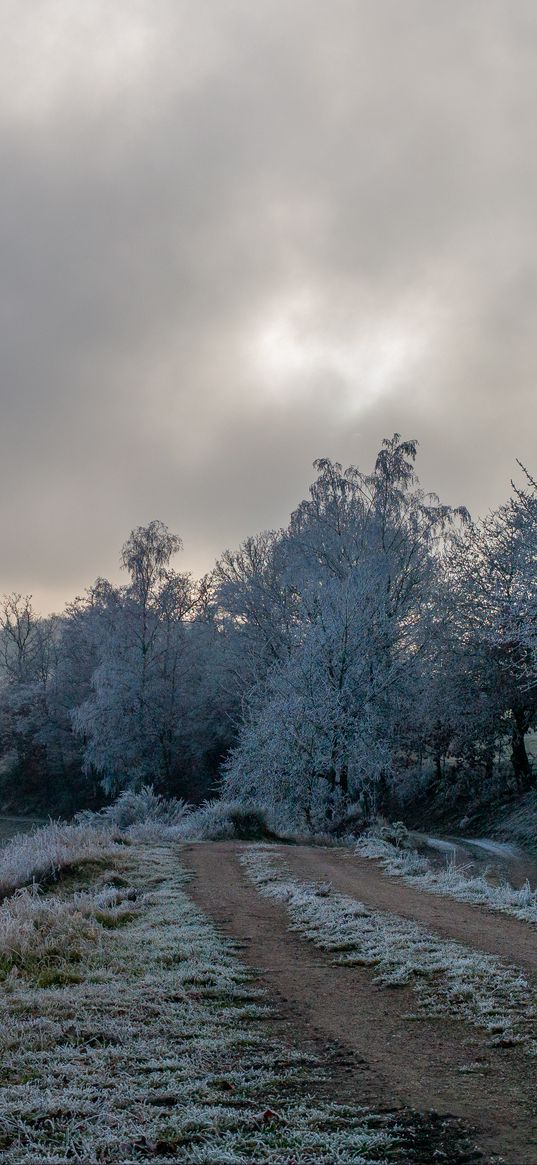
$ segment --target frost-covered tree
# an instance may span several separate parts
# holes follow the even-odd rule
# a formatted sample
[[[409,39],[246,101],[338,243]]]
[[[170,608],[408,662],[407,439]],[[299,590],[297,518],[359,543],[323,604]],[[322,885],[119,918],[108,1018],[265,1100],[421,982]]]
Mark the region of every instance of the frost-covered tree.
[[[392,675],[387,674],[372,629],[371,595],[356,576],[344,584],[328,584],[318,598],[315,620],[305,621],[297,631],[295,645],[286,658],[271,669],[264,684],[257,687],[247,711],[239,742],[227,771],[226,783],[229,794],[259,799],[293,818],[302,816],[310,826],[343,813],[350,797],[374,806],[381,774],[388,771],[390,759],[389,727],[386,711]]]
[[[286,649],[253,690],[240,739],[227,768],[226,787],[236,795],[242,790],[293,810],[298,805],[302,815],[339,812],[351,801],[360,801],[367,812],[379,805],[396,773],[399,729],[416,695],[421,673],[418,660],[423,647],[431,583],[435,573],[435,547],[452,512],[421,490],[414,473],[416,442],[403,440],[397,435],[384,441],[371,474],[324,460],[315,464],[319,475],[279,541],[280,587],[294,599]]]
[[[537,724],[537,485],[527,471],[509,501],[483,520],[472,523],[464,510],[453,511],[422,491],[415,475],[416,443],[396,436],[384,441],[370,473],[326,459],[315,462],[316,479],[284,529],[247,538],[237,551],[225,551],[210,577],[198,583],[172,566],[181,541],[159,521],[133,530],[120,556],[128,579],[119,587],[101,578],[59,616],[38,618],[28,597],[13,593],[0,606],[0,797],[34,807],[63,810],[151,782],[165,792],[199,799],[215,786],[220,771],[228,794],[264,801],[285,820],[317,828],[344,822],[346,814],[388,811],[414,788],[437,801],[469,802],[507,791],[525,791],[534,781],[526,736]]]
[[[39,619],[33,609],[31,595],[24,596],[15,592],[3,597],[0,606],[0,647],[4,680],[19,684],[32,682],[43,664],[46,645],[49,637],[48,630],[43,620]]]
[[[176,572],[170,567],[170,559],[181,547],[180,539],[170,533],[165,525],[156,521],[133,531],[123,548],[121,562],[130,575],[130,582],[125,587],[115,587],[103,580],[98,581],[90,595],[91,609],[88,625],[98,663],[92,675],[90,696],[72,713],[76,730],[85,739],[84,768],[99,773],[105,790],[111,792],[127,786],[137,787],[149,781],[166,782],[173,772],[184,731],[185,691],[192,678],[194,664],[189,636],[189,621],[204,599],[205,583],[196,587],[189,575]]]
[[[31,804],[46,800],[72,804],[69,792],[65,798],[63,787],[71,784],[80,761],[80,751],[74,742],[69,715],[70,702],[64,704],[59,675],[59,661],[63,658],[62,641],[65,624],[59,617],[40,618],[34,613],[30,597],[13,594],[4,598],[0,613],[0,640],[2,647],[2,663],[0,689],[0,734],[2,743],[4,782],[9,794],[10,777],[16,782],[18,794],[26,796]]]
[[[446,569],[446,583],[450,598],[448,606],[449,632],[464,690],[463,704],[472,711],[469,718],[471,737],[490,751],[499,736],[509,740],[513,777],[518,789],[523,790],[533,784],[533,774],[524,738],[537,719],[537,500],[534,484],[528,476],[528,489],[517,489],[510,500],[479,522],[469,524],[456,540]],[[459,722],[466,717],[463,709]]]
[[[267,531],[255,537],[249,537],[236,552],[226,551],[217,563],[213,574],[220,631],[225,639],[227,663],[227,683],[239,699],[244,696],[267,675],[271,668],[287,657],[292,639],[292,631],[297,618],[297,592],[288,574],[281,532]]]

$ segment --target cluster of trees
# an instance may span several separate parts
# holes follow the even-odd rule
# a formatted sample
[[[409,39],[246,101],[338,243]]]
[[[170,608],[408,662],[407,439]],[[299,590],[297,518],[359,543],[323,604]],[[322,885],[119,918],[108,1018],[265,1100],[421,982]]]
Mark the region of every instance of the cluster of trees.
[[[219,672],[219,640],[210,601],[210,584],[205,578],[199,584],[170,565],[182,542],[158,521],[133,531],[123,548],[121,562],[130,579],[121,587],[100,578],[60,616],[41,618],[33,611],[30,596],[6,595],[0,609],[2,685],[0,691],[0,795],[7,806],[68,811],[97,803],[127,787],[153,783],[168,791],[179,789],[193,798],[207,791],[233,736]]]
[[[148,782],[168,793],[200,799],[219,785],[229,796],[255,799],[286,819],[314,827],[344,823],[354,813],[368,815],[420,790],[431,796],[468,801],[529,789],[534,779],[526,740],[537,719],[537,486],[527,472],[507,503],[478,523],[462,508],[453,510],[423,492],[415,475],[416,442],[386,438],[369,474],[324,459],[316,463],[317,478],[285,529],[248,538],[236,553],[227,551],[201,583],[171,567],[181,541],[158,521],[132,532],[121,555],[129,581],[118,587],[101,578],[60,616],[39,619],[26,596],[8,595],[0,612],[0,793],[5,804],[67,810]]]

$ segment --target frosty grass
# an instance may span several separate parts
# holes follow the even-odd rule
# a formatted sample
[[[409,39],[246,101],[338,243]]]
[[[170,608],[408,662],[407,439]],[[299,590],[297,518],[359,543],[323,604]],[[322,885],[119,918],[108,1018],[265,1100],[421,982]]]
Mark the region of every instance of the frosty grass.
[[[268,1008],[230,946],[192,904],[184,889],[188,876],[178,868],[175,846],[139,844],[117,847],[89,892],[60,883],[54,894],[44,895],[35,889],[19,891],[0,906],[0,963],[3,981],[0,996],[1,1063],[0,1076],[0,1155],[7,1165],[62,1165],[74,1162],[94,1163],[187,1162],[191,1165],[288,1165],[358,1165],[397,1159],[397,1123],[349,1106],[319,1103],[307,1094],[319,1072],[314,1062],[276,1042],[267,1031]],[[82,837],[77,835],[75,849],[80,852]]]

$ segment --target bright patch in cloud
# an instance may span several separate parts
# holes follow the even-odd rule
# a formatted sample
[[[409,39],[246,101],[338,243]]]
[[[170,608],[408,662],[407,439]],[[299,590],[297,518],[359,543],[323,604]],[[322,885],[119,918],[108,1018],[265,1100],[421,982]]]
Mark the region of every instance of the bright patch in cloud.
[[[219,23],[193,0],[175,5],[169,0],[161,0],[160,8],[141,0],[83,0],[77,4],[69,0],[0,0],[0,121],[39,124],[61,114],[68,116],[79,107],[98,109],[105,102],[130,99],[138,94],[143,105],[147,106],[147,86],[151,85],[149,109],[155,109],[163,98],[169,99],[170,90],[184,91],[194,87],[208,76],[227,51],[225,37],[220,37]],[[168,74],[167,63],[172,58],[173,68]],[[141,115],[135,103],[136,117]]]
[[[304,393],[324,375],[331,381],[340,380],[342,398],[345,408],[351,410],[376,400],[411,377],[430,351],[432,341],[430,320],[423,309],[406,307],[383,319],[373,315],[353,322],[323,324],[322,311],[308,296],[303,295],[280,305],[256,331],[250,354],[263,387],[272,395],[285,397]]]

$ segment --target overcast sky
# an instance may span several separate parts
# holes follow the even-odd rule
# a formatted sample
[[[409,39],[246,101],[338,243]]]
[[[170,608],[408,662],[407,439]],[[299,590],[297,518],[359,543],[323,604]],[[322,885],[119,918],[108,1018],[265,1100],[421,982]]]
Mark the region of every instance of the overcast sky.
[[[537,471],[537,4],[532,0],[104,0],[0,0],[0,322],[2,406],[0,432],[0,590],[32,591],[40,610],[56,609],[101,573],[116,578],[119,550],[131,527],[159,517],[185,540],[182,566],[200,574],[222,549],[261,529],[280,526],[308,488],[313,458],[327,456],[369,468],[381,438],[396,431],[420,441],[419,474],[445,501],[483,511],[506,497],[517,456]]]

